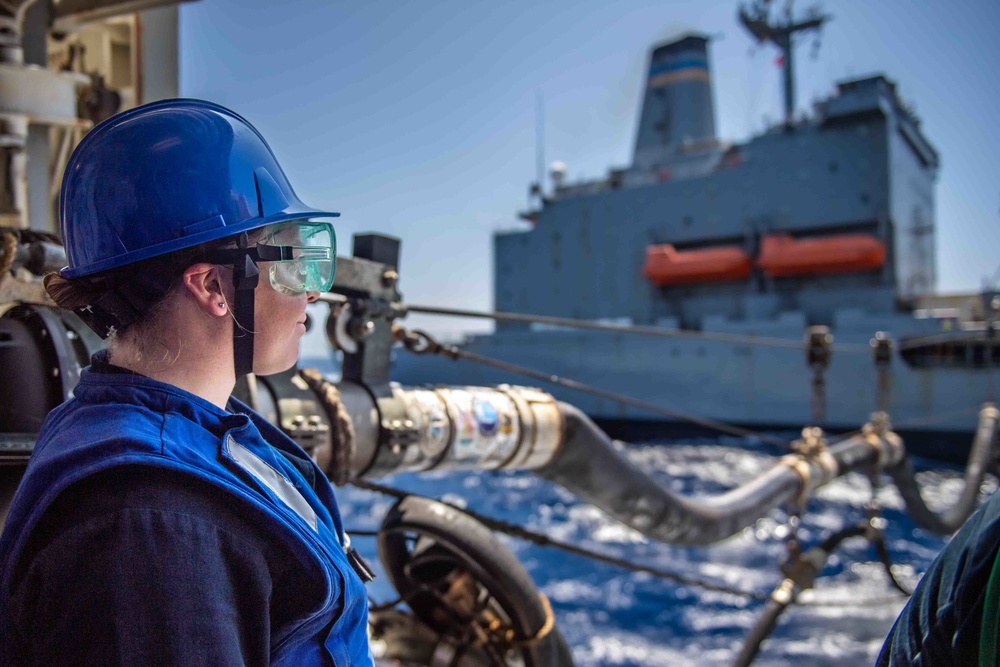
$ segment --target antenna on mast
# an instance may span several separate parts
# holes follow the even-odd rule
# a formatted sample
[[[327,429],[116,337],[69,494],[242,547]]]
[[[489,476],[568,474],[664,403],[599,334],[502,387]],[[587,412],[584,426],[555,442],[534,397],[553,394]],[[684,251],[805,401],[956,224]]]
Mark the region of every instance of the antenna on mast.
[[[544,181],[545,175],[544,152],[544,118],[543,95],[541,89],[536,92],[535,125],[536,178],[529,188],[529,206],[531,203],[531,198],[537,196],[540,201],[544,202]]]
[[[743,25],[759,43],[772,42],[781,52],[780,59],[783,67],[785,120],[786,126],[792,123],[795,106],[794,73],[793,65],[794,51],[794,37],[795,33],[817,30],[833,16],[823,14],[815,7],[808,10],[806,16],[802,20],[796,21],[793,16],[793,0],[788,0],[785,5],[784,18],[770,21],[770,12],[771,0],[753,0],[749,5],[740,7],[738,17]]]
[[[542,90],[538,90],[536,94],[536,182],[538,183],[540,196],[544,196],[545,161],[544,158],[544,103]]]

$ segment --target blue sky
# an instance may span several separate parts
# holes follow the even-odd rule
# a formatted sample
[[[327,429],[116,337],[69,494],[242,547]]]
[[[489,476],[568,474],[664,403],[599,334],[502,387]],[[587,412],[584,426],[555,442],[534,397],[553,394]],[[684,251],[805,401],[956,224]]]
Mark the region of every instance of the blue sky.
[[[603,176],[609,167],[629,164],[649,46],[692,29],[715,36],[709,51],[714,80],[717,133],[721,139],[741,142],[781,116],[780,84],[773,46],[756,48],[737,22],[734,0],[579,0],[483,2],[448,0],[431,2],[298,0],[205,0],[181,6],[181,94],[221,102],[246,116],[268,139],[302,199],[314,206],[343,212],[337,238],[347,254],[352,233],[375,230],[402,238],[401,289],[408,302],[486,309],[492,306],[491,232],[519,225],[515,213],[526,206],[527,185],[535,176],[535,109],[538,92],[545,98],[545,161],[564,160],[571,180]],[[1000,1],[842,0],[821,5],[834,19],[823,30],[818,58],[811,59],[811,36],[797,50],[798,107],[807,110],[812,100],[832,93],[835,80],[882,72],[897,83],[902,97],[922,117],[924,131],[943,158],[937,186],[938,291],[974,291],[1000,267],[1000,39]],[[440,333],[483,329],[483,322],[409,317],[406,322]]]

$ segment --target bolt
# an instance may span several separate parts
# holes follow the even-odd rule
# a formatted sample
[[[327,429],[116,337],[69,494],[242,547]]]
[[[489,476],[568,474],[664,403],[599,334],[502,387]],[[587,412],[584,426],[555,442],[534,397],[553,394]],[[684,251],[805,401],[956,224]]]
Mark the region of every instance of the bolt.
[[[359,341],[365,339],[373,333],[375,328],[375,323],[371,320],[359,318],[353,318],[348,325],[348,330],[352,338]]]
[[[381,278],[382,285],[387,288],[393,287],[398,280],[399,276],[397,271],[391,268],[385,270],[382,275]]]

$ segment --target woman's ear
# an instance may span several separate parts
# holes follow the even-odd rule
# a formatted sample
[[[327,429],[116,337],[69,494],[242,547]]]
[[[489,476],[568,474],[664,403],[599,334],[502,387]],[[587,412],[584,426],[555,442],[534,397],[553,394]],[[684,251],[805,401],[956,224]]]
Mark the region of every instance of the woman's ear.
[[[182,277],[182,283],[187,293],[198,305],[205,312],[214,316],[223,317],[229,315],[229,307],[222,272],[222,267],[214,264],[204,263],[198,263],[187,268]]]

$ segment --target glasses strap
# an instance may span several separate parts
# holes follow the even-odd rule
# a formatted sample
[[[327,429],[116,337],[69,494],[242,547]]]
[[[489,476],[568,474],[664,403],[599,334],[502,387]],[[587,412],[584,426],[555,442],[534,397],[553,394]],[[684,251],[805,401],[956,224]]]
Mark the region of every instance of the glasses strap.
[[[254,258],[255,249],[246,249],[247,237],[245,233],[239,238],[240,248],[237,252],[243,257],[233,262],[233,282],[235,290],[234,324],[233,333],[234,367],[237,379],[252,372],[253,363],[255,317],[254,301],[255,289],[259,282],[259,269]]]

